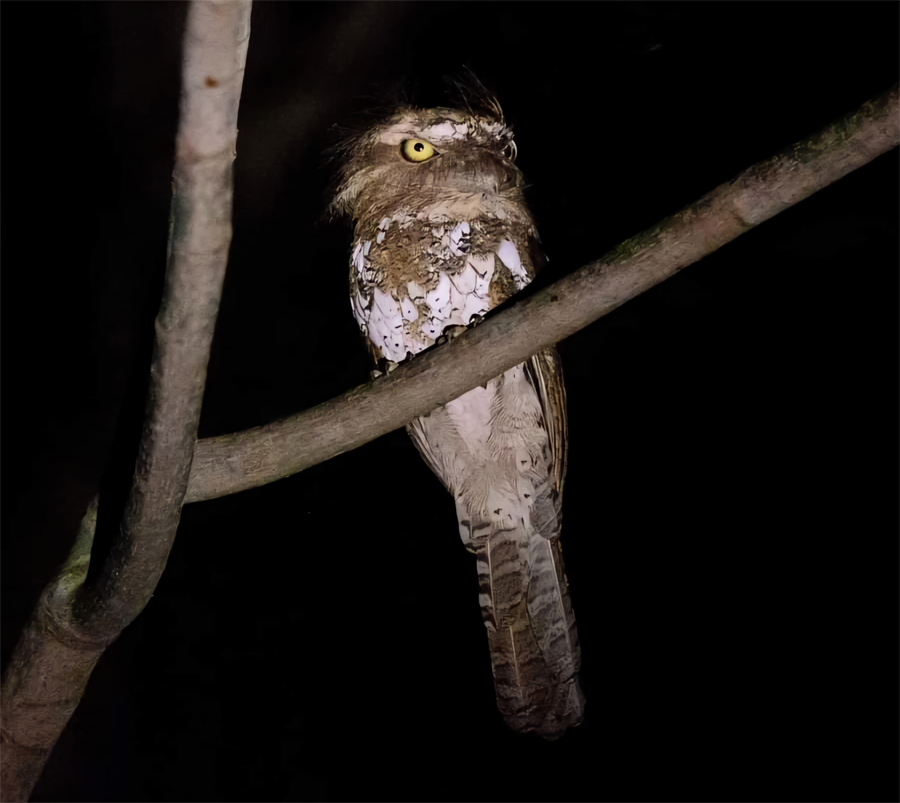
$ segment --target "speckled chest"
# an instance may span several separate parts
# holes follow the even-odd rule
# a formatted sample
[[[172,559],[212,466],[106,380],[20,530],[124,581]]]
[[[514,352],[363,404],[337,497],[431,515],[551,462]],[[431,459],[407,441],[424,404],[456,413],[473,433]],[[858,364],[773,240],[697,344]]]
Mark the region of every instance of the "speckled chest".
[[[484,314],[527,285],[535,275],[527,244],[536,234],[528,222],[490,217],[474,217],[468,220],[442,216],[438,219],[402,212],[357,227],[351,256],[350,277],[350,297],[353,313],[363,333],[372,343],[376,353],[395,363],[432,345],[446,327],[468,325],[473,316]]]

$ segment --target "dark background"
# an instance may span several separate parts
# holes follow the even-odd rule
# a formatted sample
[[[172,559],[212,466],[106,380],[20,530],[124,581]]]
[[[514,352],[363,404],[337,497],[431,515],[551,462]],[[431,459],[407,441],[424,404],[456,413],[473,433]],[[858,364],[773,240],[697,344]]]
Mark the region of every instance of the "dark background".
[[[564,542],[582,649],[588,712],[584,726],[552,745],[508,732],[496,711],[472,559],[459,542],[452,503],[401,431],[271,486],[186,508],[168,567],[150,605],[103,657],[35,792],[33,800],[897,800],[897,591],[896,460],[897,154],[895,150],[733,242],[560,345],[568,387],[571,443]],[[321,220],[331,171],[322,158],[334,123],[347,121],[404,80],[432,104],[442,76],[469,64],[497,92],[512,124],[549,262],[546,279],[559,278],[761,160],[889,88],[897,78],[898,6],[893,3],[622,4],[324,3],[256,4],[239,123],[234,242],[210,366],[200,436],[241,430],[305,408],[367,380],[368,364],[346,299],[349,230]],[[176,3],[2,4],[3,660],[37,596],[68,548],[89,497],[102,488],[101,531],[110,537],[130,475],[142,412],[152,327],[164,267],[184,6]]]

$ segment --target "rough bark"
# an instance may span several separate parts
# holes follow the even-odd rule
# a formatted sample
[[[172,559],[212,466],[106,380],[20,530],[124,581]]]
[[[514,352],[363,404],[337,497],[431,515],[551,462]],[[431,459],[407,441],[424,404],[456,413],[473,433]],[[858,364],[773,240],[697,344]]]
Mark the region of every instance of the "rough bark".
[[[572,334],[742,234],[898,145],[898,86],[772,158],[756,164],[687,207],[617,247],[607,255],[493,317],[447,344],[422,354],[383,377],[287,419],[234,434],[201,440],[197,443],[186,503],[214,498],[274,481],[356,448],[453,399]]]
[[[2,682],[2,743],[0,795],[4,801],[27,800],[55,743],[80,700],[96,662],[105,649],[145,607],[163,571],[175,534],[188,483],[206,376],[206,371],[231,238],[232,175],[238,110],[249,35],[251,1],[195,0],[189,8],[185,31],[179,123],[165,288],[157,319],[144,428],[132,485],[119,533],[94,585],[84,587],[97,513],[96,502],[88,509],[69,559],[45,591],[12,656]]]

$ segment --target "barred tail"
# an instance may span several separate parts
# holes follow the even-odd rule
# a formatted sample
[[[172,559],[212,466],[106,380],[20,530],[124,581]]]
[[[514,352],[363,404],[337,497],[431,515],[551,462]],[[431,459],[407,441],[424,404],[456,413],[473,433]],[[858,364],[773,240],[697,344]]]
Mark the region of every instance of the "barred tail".
[[[476,551],[480,601],[489,641],[498,706],[506,722],[513,730],[534,732],[548,739],[558,738],[570,727],[578,725],[583,718],[584,698],[577,677],[580,661],[577,633],[558,539],[548,540],[523,523],[518,528],[492,532]]]

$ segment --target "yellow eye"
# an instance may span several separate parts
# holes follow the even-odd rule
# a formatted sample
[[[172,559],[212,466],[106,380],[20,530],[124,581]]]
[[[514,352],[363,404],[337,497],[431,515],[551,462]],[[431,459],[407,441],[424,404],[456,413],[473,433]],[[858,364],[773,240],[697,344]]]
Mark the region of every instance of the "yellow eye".
[[[409,139],[401,142],[401,153],[404,158],[411,162],[423,162],[438,154],[430,143],[421,139]]]

